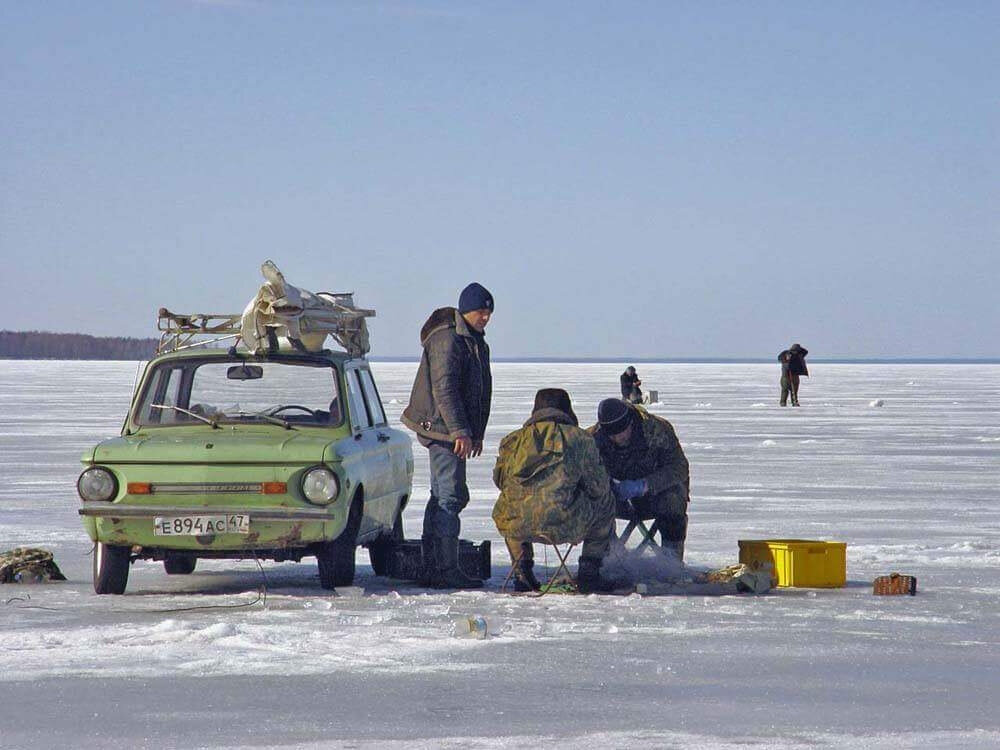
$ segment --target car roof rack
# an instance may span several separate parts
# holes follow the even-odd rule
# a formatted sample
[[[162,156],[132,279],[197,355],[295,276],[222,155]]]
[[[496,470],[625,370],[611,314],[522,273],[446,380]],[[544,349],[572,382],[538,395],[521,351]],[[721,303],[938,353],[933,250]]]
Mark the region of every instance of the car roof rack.
[[[157,328],[161,334],[156,350],[158,354],[199,346],[211,346],[228,339],[236,339],[240,337],[241,329],[241,315],[203,313],[187,314],[178,314],[161,307],[158,312]]]
[[[371,349],[366,318],[376,316],[376,311],[355,306],[352,293],[310,292],[287,283],[275,264],[269,260],[260,267],[266,281],[241,314],[196,313],[179,315],[165,308],[159,308],[157,329],[162,333],[155,353],[160,354],[199,346],[218,347],[220,343],[228,340],[254,354],[259,355],[277,352],[282,346],[282,338],[297,352],[321,352],[327,336],[333,337],[351,357],[363,357]]]

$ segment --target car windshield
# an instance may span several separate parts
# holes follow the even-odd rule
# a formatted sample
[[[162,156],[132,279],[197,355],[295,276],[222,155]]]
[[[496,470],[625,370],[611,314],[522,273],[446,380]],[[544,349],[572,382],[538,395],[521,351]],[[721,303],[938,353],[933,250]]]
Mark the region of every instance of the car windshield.
[[[213,425],[239,423],[270,423],[292,428],[302,426],[334,426],[342,423],[343,417],[336,368],[329,364],[298,361],[267,361],[242,363],[234,361],[177,360],[159,365],[149,378],[134,418],[139,425],[152,426],[204,423]]]

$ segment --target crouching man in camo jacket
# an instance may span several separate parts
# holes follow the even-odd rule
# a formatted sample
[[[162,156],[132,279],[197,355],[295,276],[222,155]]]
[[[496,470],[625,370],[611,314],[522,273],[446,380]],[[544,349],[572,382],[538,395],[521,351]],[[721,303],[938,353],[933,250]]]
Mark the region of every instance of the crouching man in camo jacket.
[[[561,389],[542,389],[537,392],[532,413],[522,428],[506,436],[501,442],[493,477],[500,494],[492,514],[500,534],[504,537],[514,565],[514,584],[517,591],[539,590],[539,583],[533,573],[533,541],[555,544],[583,542],[576,584],[581,593],[608,590],[611,586],[598,575],[603,559],[607,553],[614,522],[614,503],[609,480],[593,438],[580,428],[567,392]]]

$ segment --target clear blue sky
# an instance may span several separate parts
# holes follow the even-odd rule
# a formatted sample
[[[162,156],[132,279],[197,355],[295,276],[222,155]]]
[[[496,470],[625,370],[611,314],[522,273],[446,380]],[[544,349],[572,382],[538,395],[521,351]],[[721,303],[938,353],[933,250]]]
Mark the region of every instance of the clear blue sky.
[[[260,262],[271,257],[293,283],[312,290],[355,290],[359,303],[379,309],[372,327],[375,355],[417,355],[419,326],[434,307],[455,303],[461,286],[475,279],[493,290],[498,306],[488,333],[496,356],[768,357],[797,340],[818,357],[1000,357],[1000,2],[695,3],[184,0],[0,4],[0,328],[75,331],[104,335],[154,336],[155,310],[237,312],[258,289]]]

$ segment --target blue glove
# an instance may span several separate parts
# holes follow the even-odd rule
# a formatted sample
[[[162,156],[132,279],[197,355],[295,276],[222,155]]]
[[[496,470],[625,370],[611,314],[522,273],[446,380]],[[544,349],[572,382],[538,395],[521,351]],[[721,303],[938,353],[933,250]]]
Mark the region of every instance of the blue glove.
[[[644,479],[639,479],[635,480],[612,480],[612,489],[615,496],[621,500],[629,500],[647,494],[648,490],[648,482]]]

